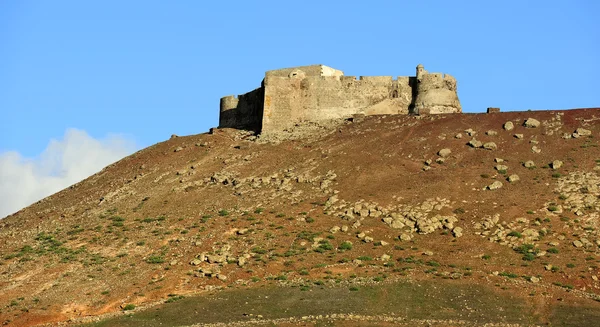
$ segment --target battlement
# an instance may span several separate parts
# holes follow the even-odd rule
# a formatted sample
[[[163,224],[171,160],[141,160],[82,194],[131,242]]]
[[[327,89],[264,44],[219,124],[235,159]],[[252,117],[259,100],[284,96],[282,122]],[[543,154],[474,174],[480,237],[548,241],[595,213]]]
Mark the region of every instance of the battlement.
[[[219,127],[250,128],[262,133],[275,133],[302,121],[317,121],[347,117],[357,114],[374,115],[383,114],[436,113],[458,113],[462,111],[457,95],[456,80],[451,75],[440,73],[428,73],[422,65],[417,66],[416,76],[345,76],[341,70],[319,64],[266,71],[261,87],[250,92],[236,97],[232,95],[221,98]]]

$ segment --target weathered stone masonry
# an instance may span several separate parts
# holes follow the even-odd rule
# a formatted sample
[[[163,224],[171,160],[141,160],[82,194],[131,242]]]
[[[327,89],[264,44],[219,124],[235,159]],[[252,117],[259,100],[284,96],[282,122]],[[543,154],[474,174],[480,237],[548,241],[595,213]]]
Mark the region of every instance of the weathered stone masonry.
[[[228,96],[221,98],[219,127],[243,128],[255,130],[264,134],[275,133],[300,122],[307,121],[317,122],[325,120],[348,117],[358,113],[366,115],[424,113],[436,114],[441,113],[461,113],[461,106],[458,98],[456,81],[452,76],[439,73],[428,73],[421,64],[417,66],[416,77],[400,76],[395,79],[391,76],[362,76],[358,79],[354,76],[344,76],[342,71],[322,65],[313,65],[267,71],[261,87],[238,97]]]

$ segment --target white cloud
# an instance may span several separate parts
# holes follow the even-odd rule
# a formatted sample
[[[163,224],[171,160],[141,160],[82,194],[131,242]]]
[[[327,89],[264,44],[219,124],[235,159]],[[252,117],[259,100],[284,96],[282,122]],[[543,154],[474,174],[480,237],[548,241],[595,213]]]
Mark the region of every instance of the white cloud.
[[[37,158],[25,158],[16,152],[10,152],[0,153],[0,219],[25,207],[41,199],[59,191],[90,176],[110,164],[132,153],[135,149],[135,143],[122,136],[116,135],[110,135],[102,139],[95,139],[82,130],[74,129],[67,129],[62,140],[51,140],[45,150]]]

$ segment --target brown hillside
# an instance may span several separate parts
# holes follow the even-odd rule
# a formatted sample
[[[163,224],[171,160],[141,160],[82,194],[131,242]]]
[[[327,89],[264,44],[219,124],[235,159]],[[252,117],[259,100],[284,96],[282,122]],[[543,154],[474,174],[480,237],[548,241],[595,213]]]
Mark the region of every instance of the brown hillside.
[[[600,171],[600,109],[412,116],[370,116],[361,121],[345,122],[328,135],[263,145],[243,132],[226,128],[205,134],[174,138],[137,152],[81,182],[0,221],[0,321],[9,326],[29,326],[45,323],[88,321],[88,317],[121,312],[125,305],[150,306],[183,296],[218,294],[238,289],[263,290],[267,287],[323,288],[333,290],[373,286],[397,283],[450,283],[458,287],[482,287],[492,290],[498,299],[508,295],[523,302],[529,322],[497,316],[486,321],[470,321],[465,305],[454,309],[469,323],[547,324],[565,304],[600,317],[599,247]],[[198,323],[243,321],[247,316],[230,314],[198,319]],[[473,139],[495,143],[496,149],[475,148],[467,144]],[[527,118],[537,118],[540,127],[529,128],[522,126]],[[264,313],[264,319],[294,318],[297,314],[280,315]],[[441,160],[438,151],[446,148],[452,152]],[[506,121],[514,122],[513,131],[502,129]],[[329,318],[333,324],[345,325],[338,316]],[[499,189],[487,190],[496,180],[503,184]],[[335,313],[321,304],[319,314]],[[519,181],[508,182],[510,175],[518,175]],[[481,309],[496,312],[497,306]],[[524,167],[530,159],[536,166]],[[438,326],[454,325],[444,320]],[[392,312],[378,312],[382,317]]]

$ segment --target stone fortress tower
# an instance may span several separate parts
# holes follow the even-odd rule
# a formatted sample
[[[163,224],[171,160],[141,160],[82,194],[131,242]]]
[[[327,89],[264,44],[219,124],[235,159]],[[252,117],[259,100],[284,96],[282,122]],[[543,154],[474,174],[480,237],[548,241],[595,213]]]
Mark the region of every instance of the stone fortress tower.
[[[427,114],[458,113],[462,111],[458,97],[456,80],[450,75],[439,73],[428,73],[420,63],[416,69],[416,76],[400,76],[395,79],[391,76],[360,76],[357,80],[356,76],[344,76],[342,71],[323,65],[304,66],[267,71],[260,87],[250,92],[237,96],[221,97],[219,127],[250,129],[265,134],[276,133],[303,121],[317,122],[326,120],[344,118],[357,114],[371,115],[394,114]]]

